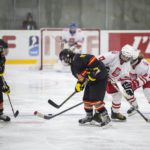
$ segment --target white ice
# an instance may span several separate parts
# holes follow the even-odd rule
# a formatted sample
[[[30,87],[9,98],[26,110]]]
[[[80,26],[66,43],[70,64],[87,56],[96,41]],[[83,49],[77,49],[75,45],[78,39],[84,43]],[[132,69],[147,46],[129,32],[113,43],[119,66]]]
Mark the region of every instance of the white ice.
[[[150,123],[145,122],[142,117],[137,114],[131,117],[128,117],[126,122],[112,122],[112,127],[107,129],[103,129],[99,127],[85,126],[79,126],[78,119],[84,117],[84,113],[83,106],[80,106],[74,109],[69,111],[64,114],[50,120],[45,120],[37,117],[33,115],[33,112],[37,110],[41,112],[46,114],[51,113],[55,114],[73,105],[82,101],[82,92],[75,95],[60,109],[56,109],[49,105],[46,101],[50,98],[59,104],[73,92],[76,80],[70,73],[59,73],[52,70],[39,71],[32,69],[34,68],[17,65],[19,66],[6,66],[6,72],[5,79],[6,79],[11,88],[11,92],[10,97],[13,104],[15,110],[19,110],[20,114],[17,118],[13,117],[12,113],[7,96],[4,96],[5,100],[5,113],[11,116],[11,123],[5,123],[0,120],[0,150],[150,150]],[[143,94],[141,89],[136,92],[137,99],[140,107],[140,111],[144,113],[145,116],[150,118],[150,106],[146,100]],[[129,107],[128,103],[123,99],[122,102],[121,113],[122,111],[127,116],[126,112]],[[108,95],[106,95],[105,102],[110,115],[111,97]]]

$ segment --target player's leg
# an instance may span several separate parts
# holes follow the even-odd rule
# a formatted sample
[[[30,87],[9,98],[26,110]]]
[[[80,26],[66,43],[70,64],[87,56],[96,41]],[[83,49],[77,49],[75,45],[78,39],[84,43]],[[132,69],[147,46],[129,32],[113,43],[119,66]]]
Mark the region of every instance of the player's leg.
[[[86,116],[78,121],[80,122],[78,123],[83,124],[90,123],[92,121],[93,115],[93,105],[88,98],[89,96],[89,82],[86,86],[84,93],[83,101],[84,103],[84,109],[86,113]]]
[[[111,116],[112,120],[116,120],[125,121],[126,119],[126,117],[118,111],[120,111],[121,104],[121,100],[122,96],[120,92],[117,91],[113,85],[109,82],[107,84],[107,93],[110,94],[111,94],[112,98],[112,103],[111,112]]]
[[[0,80],[0,120],[6,121],[10,121],[10,117],[6,115],[3,113],[4,109],[3,104],[3,98],[2,87],[3,83],[1,77]]]
[[[10,117],[4,114],[3,111],[4,110],[3,105],[3,95],[1,91],[0,94],[0,120],[6,121],[10,121]]]
[[[109,116],[105,107],[105,103],[103,102],[106,90],[107,78],[102,79],[104,80],[98,80],[94,82],[90,82],[87,86],[85,90],[85,92],[84,99],[88,99],[92,106],[93,105],[95,108],[95,113],[93,117],[94,122],[95,121],[101,126],[107,125],[110,121],[110,120]]]

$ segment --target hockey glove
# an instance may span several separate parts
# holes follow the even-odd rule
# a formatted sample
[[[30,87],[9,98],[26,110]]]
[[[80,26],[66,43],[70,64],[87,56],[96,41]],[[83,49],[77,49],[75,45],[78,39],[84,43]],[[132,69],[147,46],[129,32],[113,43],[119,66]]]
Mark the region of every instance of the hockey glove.
[[[2,92],[6,94],[10,94],[10,89],[5,80],[2,87]]]
[[[109,66],[105,66],[107,73],[109,73],[110,69],[110,67]]]
[[[84,88],[84,81],[83,83],[79,81],[77,81],[75,88],[76,93],[77,92],[81,92]]]
[[[134,93],[132,87],[131,82],[124,82],[122,85],[122,86],[124,89],[127,95],[132,96],[134,96]]]

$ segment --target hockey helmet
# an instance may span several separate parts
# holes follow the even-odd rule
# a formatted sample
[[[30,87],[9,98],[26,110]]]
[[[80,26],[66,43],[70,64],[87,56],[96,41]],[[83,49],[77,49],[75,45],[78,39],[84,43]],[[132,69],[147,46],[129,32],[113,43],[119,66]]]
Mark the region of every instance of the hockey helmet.
[[[1,39],[0,40],[0,52],[4,52],[2,51],[6,48],[8,48],[8,44],[4,41]]]
[[[3,52],[3,46],[0,45],[0,52]]]
[[[71,64],[74,56],[75,55],[72,51],[68,49],[65,49],[61,51],[59,55],[59,58],[64,65],[67,66]]]
[[[123,46],[120,53],[120,59],[121,59],[126,62],[131,60],[133,56],[133,54],[135,50],[133,47],[127,44],[128,45]]]
[[[132,59],[135,60],[137,59],[140,53],[140,50],[135,50],[133,53]]]
[[[69,24],[69,31],[71,34],[75,34],[76,33],[77,25],[75,22],[73,22]]]

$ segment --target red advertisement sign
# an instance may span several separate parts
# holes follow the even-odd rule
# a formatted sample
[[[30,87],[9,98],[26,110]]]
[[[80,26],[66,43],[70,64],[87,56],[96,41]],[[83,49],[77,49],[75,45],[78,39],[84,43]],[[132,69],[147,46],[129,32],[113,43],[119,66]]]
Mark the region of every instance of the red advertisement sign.
[[[125,44],[129,44],[133,46],[138,49],[140,49],[142,53],[143,53],[146,58],[150,58],[150,34],[149,32],[135,33],[119,32],[121,33],[116,32],[118,33],[109,33],[109,50],[113,50],[112,51],[116,50],[120,50]]]

